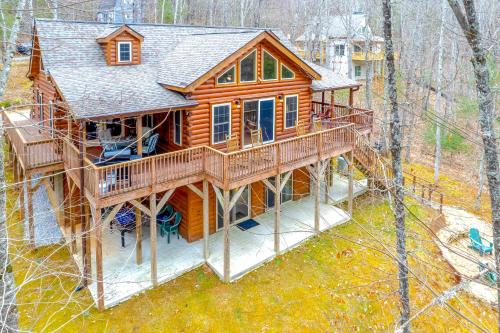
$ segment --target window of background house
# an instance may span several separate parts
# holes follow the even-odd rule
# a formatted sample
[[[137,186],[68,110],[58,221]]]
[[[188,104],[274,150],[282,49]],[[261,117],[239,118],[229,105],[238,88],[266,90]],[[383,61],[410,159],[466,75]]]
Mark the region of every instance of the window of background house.
[[[119,42],[118,45],[118,61],[121,62],[130,62],[131,60],[131,55],[132,43],[130,42]]]
[[[355,76],[357,77],[361,76],[361,66],[355,66]]]
[[[362,48],[358,45],[354,45],[354,52],[362,52]]]
[[[174,112],[173,131],[173,140],[175,144],[180,145],[182,144],[182,111],[179,110]]]
[[[292,96],[286,96],[285,99],[285,128],[291,128],[295,126],[296,124],[298,113],[298,95],[294,95]]]
[[[263,53],[263,80],[276,80],[277,78],[277,68],[278,62],[271,54],[264,50]]]
[[[217,78],[217,83],[220,84],[226,84],[235,83],[235,66],[233,66]]]
[[[256,56],[257,54],[255,49],[253,52],[248,55],[240,61],[240,82],[255,82],[256,80]]]
[[[341,44],[339,45],[335,45],[335,55],[338,56],[344,56],[345,54],[345,45]]]
[[[288,68],[288,67],[283,64],[281,66],[281,79],[294,79],[295,77],[295,75],[293,71]]]
[[[227,136],[230,135],[230,117],[231,109],[230,103],[225,104],[212,105],[212,144],[216,144],[221,143],[225,141]]]

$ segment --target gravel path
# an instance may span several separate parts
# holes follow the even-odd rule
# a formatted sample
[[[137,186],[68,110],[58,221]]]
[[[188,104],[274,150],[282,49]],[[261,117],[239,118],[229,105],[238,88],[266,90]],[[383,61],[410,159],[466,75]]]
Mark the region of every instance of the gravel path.
[[[33,206],[35,230],[35,247],[38,247],[53,244],[60,242],[63,237],[56,219],[56,214],[50,203],[46,189],[44,184],[42,184],[33,195]],[[27,207],[25,207],[26,217],[24,224],[24,235],[25,241],[29,239],[27,211]],[[27,193],[26,189],[27,181],[22,185],[25,186],[25,203],[27,203]],[[32,180],[32,186],[38,182],[36,180]],[[34,175],[35,179],[39,175]]]

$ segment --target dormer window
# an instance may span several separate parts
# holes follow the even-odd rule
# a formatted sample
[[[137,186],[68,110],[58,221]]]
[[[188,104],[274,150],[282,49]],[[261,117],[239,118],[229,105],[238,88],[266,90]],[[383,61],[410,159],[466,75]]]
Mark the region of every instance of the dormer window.
[[[118,62],[129,62],[131,61],[132,43],[133,42],[118,42]]]

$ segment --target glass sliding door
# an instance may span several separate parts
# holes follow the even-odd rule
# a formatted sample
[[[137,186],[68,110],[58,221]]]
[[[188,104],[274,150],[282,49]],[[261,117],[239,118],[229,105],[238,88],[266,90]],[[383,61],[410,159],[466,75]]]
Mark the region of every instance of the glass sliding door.
[[[293,198],[293,182],[292,177],[289,177],[289,178],[283,187],[283,189],[281,192],[281,202],[282,204],[292,200]],[[273,191],[271,191],[266,185],[265,199],[266,197],[266,210],[268,210],[275,207],[275,195]],[[267,179],[274,187],[275,185],[275,177],[271,177]],[[281,179],[283,182],[284,175],[281,175]]]
[[[238,199],[236,203],[230,212],[230,224],[238,223],[249,218],[250,201],[249,186],[246,186],[241,195]],[[217,201],[217,230],[222,229],[223,227],[223,210],[218,200]],[[232,189],[230,197],[232,198],[237,191],[237,189]]]
[[[243,146],[251,146],[251,131],[259,129],[258,116],[259,101],[245,101],[243,104],[243,128],[242,132],[243,132],[242,138]]]
[[[275,120],[275,102],[274,97],[270,99],[259,100],[259,127],[262,132],[262,139],[263,143],[272,142],[274,141],[274,132],[275,128],[274,124]]]

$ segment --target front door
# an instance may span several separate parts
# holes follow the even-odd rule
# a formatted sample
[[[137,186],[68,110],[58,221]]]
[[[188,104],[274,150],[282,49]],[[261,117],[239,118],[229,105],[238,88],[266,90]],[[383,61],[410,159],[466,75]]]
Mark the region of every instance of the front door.
[[[283,190],[281,192],[281,202],[282,204],[292,200],[293,198],[293,182],[292,177],[289,177],[289,178],[284,186],[282,185],[283,186]],[[273,191],[272,191],[266,186],[265,196],[266,200],[266,210],[268,210],[275,207],[275,195]],[[267,179],[274,187],[275,185],[275,177],[271,177]],[[283,180],[284,175],[281,175],[282,182]]]
[[[249,190],[249,186],[246,186],[241,195],[238,199],[236,203],[230,212],[230,224],[238,223],[249,218],[249,212],[250,206],[249,197],[250,199]],[[223,211],[221,205],[217,199],[217,230],[222,229],[223,227]],[[237,191],[237,189],[232,189],[230,197],[232,198]]]

